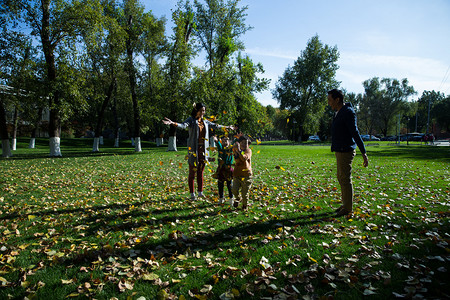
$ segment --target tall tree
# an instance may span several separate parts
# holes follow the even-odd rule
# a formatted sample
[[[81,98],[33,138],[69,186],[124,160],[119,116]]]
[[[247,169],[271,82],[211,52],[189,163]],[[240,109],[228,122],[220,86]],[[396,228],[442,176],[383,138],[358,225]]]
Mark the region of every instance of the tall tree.
[[[42,57],[37,58],[33,57],[33,58],[28,75],[24,83],[23,89],[26,91],[26,97],[23,97],[21,103],[21,119],[32,126],[29,144],[29,148],[34,149],[35,147],[35,141],[37,133],[42,121],[44,109],[46,109],[48,104],[47,97],[45,79],[45,64]]]
[[[378,105],[381,101],[382,97],[381,85],[380,81],[378,77],[374,77],[374,78],[364,81],[363,85],[365,92],[361,100],[359,108],[358,119],[358,124],[362,131],[368,134],[374,134],[375,128],[379,128],[381,123],[378,114]]]
[[[166,93],[165,98],[169,104],[167,114],[173,120],[178,120],[187,116],[189,109],[192,108],[190,101],[186,101],[186,93],[190,77],[191,61],[195,53],[193,48],[192,35],[195,26],[194,19],[194,13],[188,1],[184,3],[180,1],[176,10],[173,12],[172,17],[174,23],[173,34],[171,38],[171,42],[168,49],[168,55],[165,67],[166,80]],[[177,151],[176,144],[176,128],[170,125],[169,133],[168,151]]]
[[[379,117],[382,122],[380,129],[384,136],[387,136],[388,129],[391,124],[392,120],[396,113],[400,112],[404,112],[405,114],[409,114],[410,108],[407,104],[408,98],[416,93],[413,87],[408,85],[408,80],[405,78],[400,81],[396,79],[386,78],[381,79],[381,83],[384,87],[383,96],[381,99],[381,103],[378,104]]]
[[[433,115],[436,122],[441,128],[442,129],[448,132],[449,132],[450,128],[450,96],[444,97],[437,101],[433,107],[432,111],[432,115]]]
[[[264,124],[268,122],[268,119],[265,108],[256,100],[255,93],[257,93],[267,89],[269,84],[269,80],[258,77],[258,73],[265,73],[262,64],[255,64],[248,56],[242,57],[240,52],[236,60],[237,60],[237,83],[235,95],[236,116],[237,116],[236,124],[241,131],[260,136],[265,132]]]
[[[354,108],[355,112],[358,113],[360,108],[360,104],[362,100],[362,94],[357,94],[350,92],[351,93],[346,93],[344,92],[346,96],[345,102],[350,102]]]
[[[143,5],[137,0],[125,0],[124,4],[123,17],[121,24],[126,33],[126,38],[125,42],[126,50],[126,58],[125,69],[128,76],[131,98],[133,106],[133,115],[134,125],[133,134],[135,141],[135,152],[141,152],[141,103],[143,99],[139,99],[138,90],[139,81],[138,80],[140,76],[137,57],[143,53],[145,49],[145,42],[147,42],[152,35],[155,24],[155,21],[157,23],[156,27],[161,28],[161,23],[149,12],[145,13]]]
[[[194,0],[194,5],[196,9],[195,19],[196,29],[196,34],[200,44],[199,48],[206,52],[206,58],[209,70],[216,70],[215,67],[228,61],[233,53],[240,50],[244,50],[244,45],[239,39],[244,33],[251,29],[245,22],[247,6],[239,7],[240,0],[205,0],[203,5],[199,0]]]
[[[195,0],[194,5],[196,9],[195,19],[197,24],[195,33],[199,43],[199,48],[206,56],[205,67],[196,72],[192,87],[192,97],[198,101],[205,102],[216,120],[221,124],[235,122],[241,130],[254,135],[259,135],[265,130],[263,125],[268,121],[264,107],[257,102],[254,94],[268,88],[268,79],[259,78],[258,73],[264,73],[262,65],[255,63],[247,56],[243,57],[240,51],[245,49],[244,44],[241,40],[242,36],[252,28],[246,24],[246,15],[247,6],[240,6],[240,0],[210,0],[202,2]]]
[[[144,45],[143,50],[143,56],[145,60],[146,67],[142,77],[142,82],[143,98],[147,101],[142,108],[142,118],[146,130],[153,132],[153,137],[158,137],[157,144],[159,145],[163,144],[160,138],[164,125],[160,122],[164,116],[160,108],[164,98],[164,72],[161,60],[162,61],[167,53],[167,42],[165,34],[165,30],[166,18],[159,19],[153,18],[146,19],[150,22],[146,27],[149,29],[144,33],[143,40]]]
[[[288,123],[287,121],[289,117],[289,111],[285,110],[280,110],[279,108],[275,108],[270,105],[269,104],[266,108],[267,115],[270,121],[272,129],[267,132],[269,139],[275,138],[276,139],[284,139],[289,136]]]
[[[76,43],[76,38],[84,28],[91,26],[95,23],[100,9],[98,0],[82,0],[78,1],[60,0],[36,0],[32,1],[24,0],[2,0],[2,5],[6,8],[31,29],[31,34],[39,38],[46,64],[46,71],[48,87],[48,94],[50,114],[49,127],[50,149],[50,156],[62,156],[60,147],[61,125],[61,121],[65,112],[63,108],[67,105],[66,101],[71,101],[72,97],[64,97],[64,80],[71,76],[64,76],[63,72],[68,70],[59,66],[60,59],[66,59],[74,54],[65,52],[72,50]]]
[[[408,80],[405,78],[400,81],[396,79],[386,78],[380,79],[377,77],[364,81],[363,85],[365,89],[365,99],[361,104],[361,111],[367,110],[367,115],[370,115],[370,119],[372,123],[385,137],[394,121],[395,117],[400,113],[407,114],[410,108],[407,104],[408,98],[416,93],[413,87],[408,85]]]
[[[120,10],[118,6],[114,0],[105,0],[103,3],[103,31],[94,31],[86,30],[83,35],[88,55],[90,68],[88,73],[90,78],[89,80],[92,88],[91,97],[92,101],[91,105],[96,107],[96,125],[94,130],[95,134],[93,145],[93,152],[98,152],[101,143],[105,112],[113,97],[117,82],[117,77],[122,67],[120,56],[125,52],[125,32],[119,24]]]
[[[34,81],[33,71],[35,62],[33,56],[34,50],[29,39],[24,46],[21,53],[17,56],[18,60],[11,66],[12,76],[9,84],[13,89],[13,94],[12,96],[14,104],[12,141],[12,150],[16,150],[17,134],[19,122],[19,118],[22,119],[22,113],[27,104],[30,104],[34,88],[30,83]]]
[[[339,85],[334,76],[338,67],[336,63],[339,57],[338,48],[322,44],[317,35],[309,40],[305,49],[294,63],[294,65],[288,67],[276,83],[275,89],[271,92],[280,105],[280,109],[288,109],[292,111],[292,115],[297,125],[298,131],[294,139],[301,138],[306,133],[310,133],[317,132],[322,114],[327,104],[326,97],[326,91]]]
[[[211,113],[224,111],[227,113],[220,116],[227,121],[235,120],[237,116],[236,113],[236,97],[239,72],[233,62],[232,58],[239,51],[245,49],[243,42],[239,39],[251,28],[245,24],[247,6],[240,7],[240,0],[209,0],[201,2],[197,0],[194,1],[195,13],[195,35],[198,41],[198,48],[202,54],[206,54],[204,67],[195,73],[193,95],[197,102],[203,102],[207,104]]]
[[[9,25],[11,21],[8,8],[2,4],[0,7],[0,91],[0,132],[2,143],[2,157],[11,157],[11,150],[7,125],[7,120],[6,111],[8,107],[18,108],[21,96],[23,92],[21,88],[26,80],[20,70],[24,71],[29,68],[27,67],[30,50],[30,40],[24,35],[11,29]]]
[[[448,116],[444,99],[446,98],[443,93],[438,92],[434,91],[424,91],[421,96],[418,100],[417,119],[418,117],[418,128],[422,130],[419,130],[428,134],[432,129],[430,124],[432,124],[433,120],[437,121],[436,117],[443,116],[438,118],[440,122],[445,127],[446,122],[446,118],[448,121]]]

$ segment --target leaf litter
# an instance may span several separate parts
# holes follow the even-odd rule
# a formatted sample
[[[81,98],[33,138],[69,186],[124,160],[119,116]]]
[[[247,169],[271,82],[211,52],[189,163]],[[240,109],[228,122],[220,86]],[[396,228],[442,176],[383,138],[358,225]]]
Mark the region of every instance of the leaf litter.
[[[108,286],[127,297],[134,295],[137,286],[149,284],[155,288],[159,299],[180,299],[188,297],[199,299],[232,299],[258,296],[269,299],[310,299],[336,296],[343,291],[354,290],[361,297],[429,298],[445,296],[444,281],[449,259],[448,210],[450,195],[448,186],[433,186],[433,182],[448,181],[448,166],[439,173],[432,172],[425,166],[409,171],[412,166],[394,162],[376,167],[368,175],[355,169],[355,210],[352,217],[337,219],[322,213],[340,202],[333,171],[327,167],[333,160],[310,159],[313,163],[300,166],[291,158],[280,159],[271,169],[258,166],[270,165],[270,158],[255,157],[256,176],[251,196],[254,203],[246,213],[215,205],[218,197],[210,196],[207,202],[193,204],[179,194],[186,189],[181,167],[185,161],[180,155],[169,164],[166,158],[155,157],[142,164],[142,160],[119,162],[114,166],[117,172],[95,167],[98,161],[58,162],[58,173],[48,161],[37,162],[36,172],[19,175],[13,164],[4,171],[9,176],[1,190],[0,293],[7,295],[20,288],[20,296],[33,297],[48,286],[38,274],[65,265],[70,276],[59,278],[61,284],[71,288],[66,298],[81,296],[95,297]],[[216,183],[207,177],[205,186],[212,196]],[[387,184],[383,184],[383,175],[395,169]],[[431,179],[422,184],[425,175]],[[82,276],[96,273],[102,276]],[[384,267],[389,261],[392,267]],[[202,280],[195,279],[201,273]]]

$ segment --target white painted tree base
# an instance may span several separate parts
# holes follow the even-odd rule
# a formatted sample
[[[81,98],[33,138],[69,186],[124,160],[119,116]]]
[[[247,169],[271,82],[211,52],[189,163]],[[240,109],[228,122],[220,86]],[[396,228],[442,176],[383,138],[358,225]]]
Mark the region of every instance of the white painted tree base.
[[[10,145],[9,139],[4,139],[6,140],[2,140],[2,157],[7,158],[12,156]]]
[[[176,140],[176,136],[170,136],[168,142],[168,146],[167,151],[177,151]]]
[[[50,156],[53,157],[60,157],[62,156],[60,146],[60,137],[52,137],[49,139],[50,151]]]
[[[141,145],[141,139],[140,137],[136,137],[134,142],[135,144],[135,152],[142,152]]]
[[[35,138],[31,138],[29,144],[29,149],[35,149]]]
[[[164,141],[163,138],[156,138],[156,146],[158,147],[162,145],[163,145]]]
[[[212,137],[209,141],[209,147],[211,148],[215,148],[216,146],[216,144],[213,138]]]
[[[99,138],[97,137],[95,137],[93,141],[93,147],[92,152],[99,152]]]
[[[119,148],[119,138],[115,138],[114,148],[115,146],[115,148]]]
[[[14,137],[12,140],[11,150],[14,151],[16,151],[17,141],[16,137],[15,139]]]
[[[99,143],[100,145],[104,145],[104,141],[103,136],[100,136],[99,139]]]

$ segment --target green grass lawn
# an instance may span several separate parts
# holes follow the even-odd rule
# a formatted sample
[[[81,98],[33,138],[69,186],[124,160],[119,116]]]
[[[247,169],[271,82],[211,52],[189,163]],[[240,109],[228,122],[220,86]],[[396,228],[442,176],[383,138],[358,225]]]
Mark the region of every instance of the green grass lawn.
[[[111,140],[97,153],[91,153],[92,139],[62,140],[62,158],[48,158],[48,140],[38,140],[36,149],[27,149],[26,139],[20,141],[12,159],[0,159],[0,299],[65,299],[69,298],[122,299],[244,299],[265,297],[269,299],[328,299],[344,299],[414,297],[433,299],[449,297],[447,276],[449,265],[450,152],[448,147],[414,146],[395,147],[379,144],[367,147],[371,165],[364,169],[358,152],[352,168],[355,194],[354,213],[351,218],[334,218],[332,212],[340,203],[340,191],[336,178],[335,159],[328,146],[300,146],[252,145],[255,177],[250,196],[250,209],[246,212],[218,205],[217,182],[211,176],[216,164],[205,169],[205,192],[208,197],[206,201],[192,202],[188,200],[186,148],[179,148],[179,152],[168,152],[149,143],[143,143],[143,153],[135,153],[128,144],[114,150]]]

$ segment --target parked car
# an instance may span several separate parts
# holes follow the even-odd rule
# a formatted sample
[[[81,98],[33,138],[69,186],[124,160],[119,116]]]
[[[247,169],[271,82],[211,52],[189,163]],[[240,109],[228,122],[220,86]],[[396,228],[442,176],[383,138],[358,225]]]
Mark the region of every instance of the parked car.
[[[411,141],[422,141],[423,138],[425,134],[417,133],[411,133],[410,135],[409,133],[408,140]]]
[[[397,141],[398,139],[398,137],[396,136],[387,136],[386,139],[386,141]]]
[[[314,135],[313,136],[309,136],[308,139],[310,141],[321,141],[319,137],[320,136]]]
[[[373,135],[362,135],[361,138],[365,141],[380,141],[380,138],[377,137]]]

